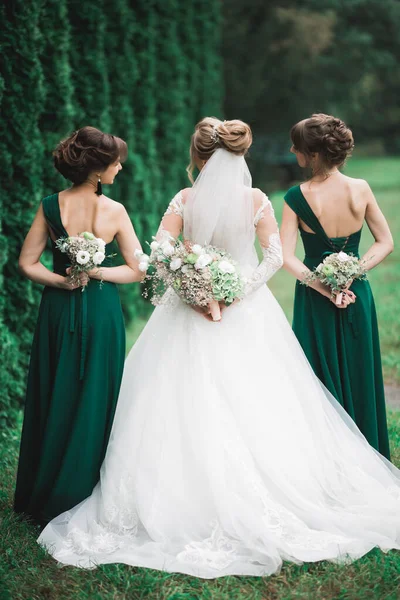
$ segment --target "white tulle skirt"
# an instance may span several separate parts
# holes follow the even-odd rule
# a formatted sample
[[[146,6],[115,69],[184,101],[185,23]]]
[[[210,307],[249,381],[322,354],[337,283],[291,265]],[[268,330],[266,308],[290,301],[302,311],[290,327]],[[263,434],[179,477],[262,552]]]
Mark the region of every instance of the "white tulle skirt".
[[[89,569],[104,563],[122,563],[209,578],[227,575],[269,575],[279,570],[283,561],[348,561],[360,557],[376,546],[384,550],[400,548],[400,472],[368,445],[356,426],[314,375],[282,311],[267,286],[225,312],[222,323],[210,323],[172,295],[169,303],[156,309],[128,357],[113,429],[99,484],[87,500],[51,521],[38,539],[59,562]]]

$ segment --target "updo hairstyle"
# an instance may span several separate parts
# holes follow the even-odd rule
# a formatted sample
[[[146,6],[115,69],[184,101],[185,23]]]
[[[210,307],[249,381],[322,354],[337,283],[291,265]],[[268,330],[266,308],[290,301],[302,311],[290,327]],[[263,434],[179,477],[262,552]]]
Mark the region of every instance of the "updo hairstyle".
[[[293,126],[290,133],[292,142],[295,150],[305,155],[309,164],[306,166],[311,166],[311,158],[314,153],[319,153],[320,161],[320,167],[318,170],[328,170],[334,167],[341,167],[351,154],[354,147],[354,142],[352,132],[341,119],[321,113],[317,113],[308,118],[301,121]]]
[[[125,141],[120,138],[110,134],[105,133],[91,126],[86,126],[74,132],[67,138],[59,143],[53,153],[55,167],[63,176],[74,184],[78,185],[84,183],[92,172],[100,173],[105,170],[112,164],[118,161],[123,162],[127,156],[127,145]]]
[[[222,148],[234,154],[241,155],[245,155],[252,143],[252,133],[249,125],[240,120],[221,121],[214,117],[206,117],[197,123],[194,134],[192,135],[190,149],[190,157],[191,161],[187,169],[190,180],[193,182],[193,173],[196,158],[202,161],[207,161],[218,148]]]

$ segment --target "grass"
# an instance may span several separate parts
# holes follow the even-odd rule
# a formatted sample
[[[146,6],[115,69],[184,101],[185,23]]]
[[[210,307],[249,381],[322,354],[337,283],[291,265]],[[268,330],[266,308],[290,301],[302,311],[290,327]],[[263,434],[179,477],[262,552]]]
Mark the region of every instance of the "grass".
[[[400,552],[383,553],[375,550],[349,566],[340,566],[326,562],[302,565],[285,564],[279,575],[266,578],[229,577],[211,581],[204,581],[188,576],[162,573],[152,570],[138,569],[122,565],[105,565],[94,571],[84,571],[69,567],[59,568],[35,542],[39,530],[33,525],[17,517],[12,510],[12,503],[20,433],[19,428],[16,432],[4,432],[0,452],[0,600],[237,600],[398,600],[400,585]],[[386,261],[371,273],[370,279],[375,291],[380,328],[386,382],[400,383],[399,360],[400,321],[398,316],[399,290],[396,281],[400,276],[399,253],[397,249]],[[397,239],[400,228],[400,219],[397,215],[397,201],[400,188],[400,172],[398,161],[393,159],[361,159],[354,158],[347,169],[348,175],[367,178],[372,187]],[[282,270],[271,280],[271,288],[291,320],[294,280]],[[400,468],[400,412],[389,412],[389,429],[393,461]],[[144,326],[145,321],[137,321],[128,333],[128,349],[132,345]],[[271,197],[279,220],[281,214],[283,194],[278,192]],[[371,241],[370,235],[364,232],[362,246],[366,248]]]
[[[363,558],[348,566],[341,566],[326,562],[301,565],[285,564],[279,575],[264,578],[230,577],[207,581],[184,575],[162,573],[157,571],[129,567],[125,565],[105,565],[93,571],[84,571],[71,567],[60,568],[37,544],[35,540],[39,532],[35,526],[15,515],[11,507],[15,482],[19,437],[19,432],[4,434],[0,457],[0,600],[294,600],[398,600],[400,585],[400,552],[390,552],[386,555],[375,549]],[[390,437],[394,463],[400,466],[400,412],[389,413]]]

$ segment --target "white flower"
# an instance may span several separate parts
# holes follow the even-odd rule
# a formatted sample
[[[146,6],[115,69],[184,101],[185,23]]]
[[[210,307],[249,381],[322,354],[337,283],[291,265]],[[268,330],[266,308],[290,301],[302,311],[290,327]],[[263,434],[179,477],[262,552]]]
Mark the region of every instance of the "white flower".
[[[161,249],[164,255],[168,257],[173,255],[175,251],[173,246],[168,242],[164,242],[161,246]]]
[[[194,265],[197,270],[204,268],[213,261],[210,255],[206,254],[201,254]]]
[[[67,243],[63,243],[60,249],[62,251],[60,252],[66,253],[68,249],[68,245]]]
[[[104,240],[101,238],[95,238],[96,241],[99,248],[105,248],[106,244]]]
[[[159,241],[158,243],[155,239],[150,245],[150,247],[152,251],[156,251],[159,247],[160,246]]]
[[[141,257],[140,256],[140,261],[138,262],[144,262],[149,263],[150,259],[151,258],[147,255],[143,253]]]
[[[192,246],[192,252],[195,254],[200,255],[205,252],[201,245],[197,244],[196,244]]]
[[[105,259],[105,255],[104,253],[99,251],[100,252],[96,252],[93,257],[93,262],[96,266],[101,264],[104,260]]]
[[[192,270],[192,266],[188,264],[186,264],[182,267],[181,271],[183,274],[187,274],[188,272]]]
[[[223,273],[234,273],[235,271],[235,267],[229,262],[224,260],[220,262],[219,261],[218,269]]]
[[[139,270],[142,272],[146,272],[148,269],[148,261],[141,261],[139,264]]]
[[[79,264],[84,265],[88,263],[90,259],[90,255],[89,252],[81,250],[77,254],[76,259]]]
[[[181,267],[182,263],[182,262],[181,258],[174,258],[170,263],[170,268],[172,271],[176,271],[177,270]]]
[[[134,253],[134,257],[137,259],[140,259],[143,255],[144,254],[142,250],[138,249],[135,249]]]
[[[338,253],[337,258],[342,262],[346,262],[350,260],[351,258],[348,254],[342,251]]]

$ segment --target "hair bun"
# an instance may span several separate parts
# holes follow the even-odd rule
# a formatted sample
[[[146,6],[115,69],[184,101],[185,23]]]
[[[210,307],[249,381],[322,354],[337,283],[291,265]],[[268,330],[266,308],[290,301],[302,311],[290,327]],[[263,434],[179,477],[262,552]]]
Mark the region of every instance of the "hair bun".
[[[309,157],[316,153],[320,154],[322,161],[326,167],[331,168],[335,166],[342,166],[351,153],[354,147],[354,142],[352,132],[342,120],[336,117],[322,113],[316,113],[309,118],[301,121],[292,127],[291,136],[294,147],[300,152]]]
[[[217,125],[216,130],[220,146],[235,154],[244,155],[248,150],[252,143],[252,134],[251,129],[248,124],[240,120],[230,120],[228,121],[224,121]]]
[[[86,181],[91,173],[95,171],[102,172],[109,166],[118,160],[125,161],[127,154],[127,145],[122,139],[112,135],[104,133],[94,127],[86,126],[74,132],[67,138],[61,141],[53,152],[54,164],[57,170],[67,179],[78,185]]]

